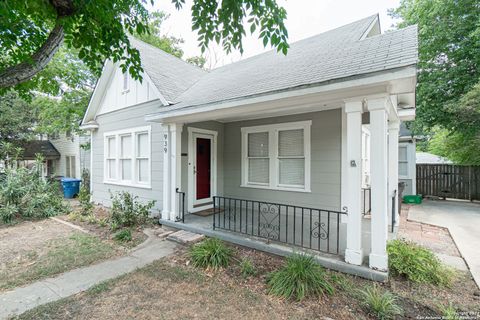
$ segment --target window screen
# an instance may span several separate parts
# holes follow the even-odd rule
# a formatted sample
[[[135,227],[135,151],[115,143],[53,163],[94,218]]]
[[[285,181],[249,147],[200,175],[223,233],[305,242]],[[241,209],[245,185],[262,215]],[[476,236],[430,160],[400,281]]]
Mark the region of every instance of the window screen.
[[[278,149],[279,171],[279,185],[298,185],[303,186],[305,181],[305,167],[304,144],[304,129],[296,129],[294,130],[289,130],[279,131],[278,138]]]
[[[260,132],[256,133],[248,133],[248,181],[253,183],[268,184],[269,182],[269,137],[269,132]]]

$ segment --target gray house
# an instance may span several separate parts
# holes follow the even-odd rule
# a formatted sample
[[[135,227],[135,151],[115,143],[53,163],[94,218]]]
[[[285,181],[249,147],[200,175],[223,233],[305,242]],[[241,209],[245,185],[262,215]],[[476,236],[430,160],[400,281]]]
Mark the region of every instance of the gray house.
[[[206,72],[137,40],[130,40],[140,53],[144,70],[143,82],[134,81],[111,61],[107,61],[84,118],[82,128],[91,132],[93,201],[109,205],[109,191],[127,190],[146,200],[155,200],[161,223],[226,239],[233,242],[281,254],[297,250],[305,250],[316,255],[317,259],[326,266],[371,277],[383,278],[387,269],[386,244],[389,230],[398,223],[398,212],[394,206],[398,181],[398,142],[400,121],[414,118],[417,51],[417,28],[413,27],[381,34],[379,18],[375,15],[292,44],[287,56],[272,51]],[[371,218],[362,216],[362,181],[365,152],[369,154],[369,183],[371,187]],[[364,148],[362,129],[368,123],[370,147]]]

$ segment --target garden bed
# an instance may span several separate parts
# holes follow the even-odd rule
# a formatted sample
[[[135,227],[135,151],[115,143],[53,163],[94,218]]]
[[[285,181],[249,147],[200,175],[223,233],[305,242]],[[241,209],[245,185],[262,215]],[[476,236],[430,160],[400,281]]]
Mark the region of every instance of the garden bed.
[[[174,255],[132,273],[99,285],[88,291],[48,305],[39,307],[21,315],[19,319],[35,319],[39,318],[62,319],[67,317],[75,319],[90,318],[112,319],[130,317],[138,319],[148,319],[160,317],[164,319],[194,318],[199,319],[225,318],[268,319],[309,319],[326,317],[336,319],[373,319],[361,304],[357,289],[373,285],[370,281],[356,277],[328,271],[326,275],[335,287],[335,292],[332,296],[309,297],[301,301],[287,300],[267,294],[266,279],[267,274],[283,265],[285,259],[280,257],[242,247],[231,247],[235,249],[234,260],[227,268],[216,271],[200,269],[193,267],[186,248],[182,248]],[[475,296],[476,287],[470,275],[462,273],[454,282],[451,288],[436,287],[431,285],[415,284],[402,279],[393,279],[384,284],[380,284],[381,288],[392,292],[397,298],[397,302],[404,310],[404,315],[398,319],[440,316],[439,305],[447,306],[450,302],[459,310],[480,312],[480,298]],[[246,277],[242,276],[239,261],[247,258],[253,262],[256,272],[254,276]]]

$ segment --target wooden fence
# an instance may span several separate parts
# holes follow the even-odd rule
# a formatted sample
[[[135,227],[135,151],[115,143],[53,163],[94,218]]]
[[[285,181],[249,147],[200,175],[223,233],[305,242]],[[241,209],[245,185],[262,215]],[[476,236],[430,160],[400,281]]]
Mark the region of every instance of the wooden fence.
[[[417,193],[426,196],[436,196],[444,198],[451,198],[471,200],[480,200],[480,166],[466,166],[447,164],[416,164],[416,170],[417,174],[416,179]]]

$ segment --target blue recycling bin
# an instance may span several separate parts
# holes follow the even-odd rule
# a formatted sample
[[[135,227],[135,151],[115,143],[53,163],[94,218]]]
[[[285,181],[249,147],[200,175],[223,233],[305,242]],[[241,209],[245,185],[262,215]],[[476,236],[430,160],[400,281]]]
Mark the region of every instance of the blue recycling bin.
[[[80,185],[81,179],[69,178],[63,178],[61,179],[64,195],[65,198],[74,198],[74,196],[79,194],[80,189]]]

